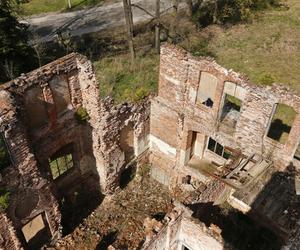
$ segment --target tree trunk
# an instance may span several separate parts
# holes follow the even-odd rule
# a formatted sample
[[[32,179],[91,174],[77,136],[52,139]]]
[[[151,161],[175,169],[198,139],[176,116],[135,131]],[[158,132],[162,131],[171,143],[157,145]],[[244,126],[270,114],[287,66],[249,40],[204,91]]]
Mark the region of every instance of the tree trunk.
[[[160,53],[160,0],[156,0],[156,18],[155,35],[155,47],[158,54]]]
[[[133,20],[132,7],[131,0],[127,0],[129,11],[130,24],[131,32],[132,30],[132,35],[134,35],[133,32],[133,26],[134,28]]]
[[[178,12],[179,0],[172,0],[172,6],[173,4],[172,11],[172,15],[174,19],[175,20],[171,23],[170,30],[170,36],[173,37],[175,36],[177,27],[178,19]]]
[[[134,64],[135,54],[133,39],[133,22],[131,6],[131,1],[129,0],[123,0],[124,13],[126,25],[127,33],[127,37],[129,48],[129,49],[131,56],[132,65]]]

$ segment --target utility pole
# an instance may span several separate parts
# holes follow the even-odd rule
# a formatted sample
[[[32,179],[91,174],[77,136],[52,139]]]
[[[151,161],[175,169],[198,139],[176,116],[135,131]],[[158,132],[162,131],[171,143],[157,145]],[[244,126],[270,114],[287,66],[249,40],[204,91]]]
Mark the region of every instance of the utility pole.
[[[132,66],[134,63],[135,57],[135,53],[133,39],[133,21],[131,5],[131,0],[123,0],[124,13],[126,25],[127,33],[127,37],[129,48],[129,49],[131,56]]]
[[[134,28],[133,20],[132,7],[131,0],[127,0],[129,9],[129,14],[130,22],[130,26],[132,30],[132,35],[133,33],[133,26]]]
[[[71,0],[68,0],[68,4],[69,8],[72,8]]]
[[[155,48],[158,54],[160,53],[160,0],[156,0],[156,18],[155,35]]]

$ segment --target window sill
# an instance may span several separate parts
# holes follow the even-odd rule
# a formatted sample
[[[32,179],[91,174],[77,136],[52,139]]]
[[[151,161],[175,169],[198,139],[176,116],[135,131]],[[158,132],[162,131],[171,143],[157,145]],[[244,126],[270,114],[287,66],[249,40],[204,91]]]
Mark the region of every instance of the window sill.
[[[53,182],[58,182],[62,181],[68,177],[76,172],[76,168],[74,165],[73,167],[69,169],[62,174],[57,177],[58,178],[53,179],[52,175],[50,173],[50,176]]]
[[[272,147],[276,147],[278,149],[284,149],[285,145],[286,144],[283,144],[269,137],[265,136],[264,139],[264,143],[266,143],[268,144],[264,146],[267,146]]]

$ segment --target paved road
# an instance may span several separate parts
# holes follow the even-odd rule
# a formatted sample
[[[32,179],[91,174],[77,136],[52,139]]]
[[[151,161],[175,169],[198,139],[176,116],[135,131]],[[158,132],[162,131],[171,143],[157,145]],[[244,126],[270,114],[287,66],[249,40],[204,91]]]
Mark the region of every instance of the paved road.
[[[122,0],[115,0],[115,1],[96,7],[88,9],[65,13],[53,13],[42,16],[32,17],[26,20],[30,25],[35,34],[37,34],[41,41],[50,41],[55,39],[56,30],[69,31],[71,36],[76,36],[99,31],[123,25],[125,24]],[[132,0],[132,3],[140,6],[152,13],[155,13],[155,0]],[[133,18],[135,23],[149,20],[152,18],[143,11],[137,8],[133,8]],[[161,0],[161,12],[168,10],[172,5],[170,0]]]

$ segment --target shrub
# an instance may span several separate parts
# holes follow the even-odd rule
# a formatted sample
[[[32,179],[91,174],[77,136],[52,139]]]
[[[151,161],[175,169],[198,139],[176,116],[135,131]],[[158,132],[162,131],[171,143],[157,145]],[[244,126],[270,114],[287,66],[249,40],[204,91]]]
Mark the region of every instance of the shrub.
[[[146,177],[150,174],[151,168],[151,166],[149,165],[142,165],[144,166],[140,166],[138,170],[138,175],[143,176],[141,177]]]
[[[90,118],[88,113],[86,109],[84,107],[80,107],[76,110],[75,115],[75,117],[78,122],[83,124],[87,122]]]
[[[146,89],[142,87],[139,87],[135,92],[134,101],[138,101],[143,99],[149,95],[149,91]]]
[[[4,210],[8,208],[9,204],[9,199],[10,193],[7,189],[3,188],[0,188],[0,210]]]
[[[252,18],[255,12],[266,9],[272,7],[277,7],[281,5],[281,0],[213,0],[209,1],[206,1],[196,9],[194,11],[194,21],[201,26],[207,26],[214,23],[217,24],[221,24],[234,23],[242,21],[247,21]]]
[[[259,79],[259,83],[269,85],[275,82],[275,78],[271,75],[267,73],[263,73],[259,78],[258,81]]]

